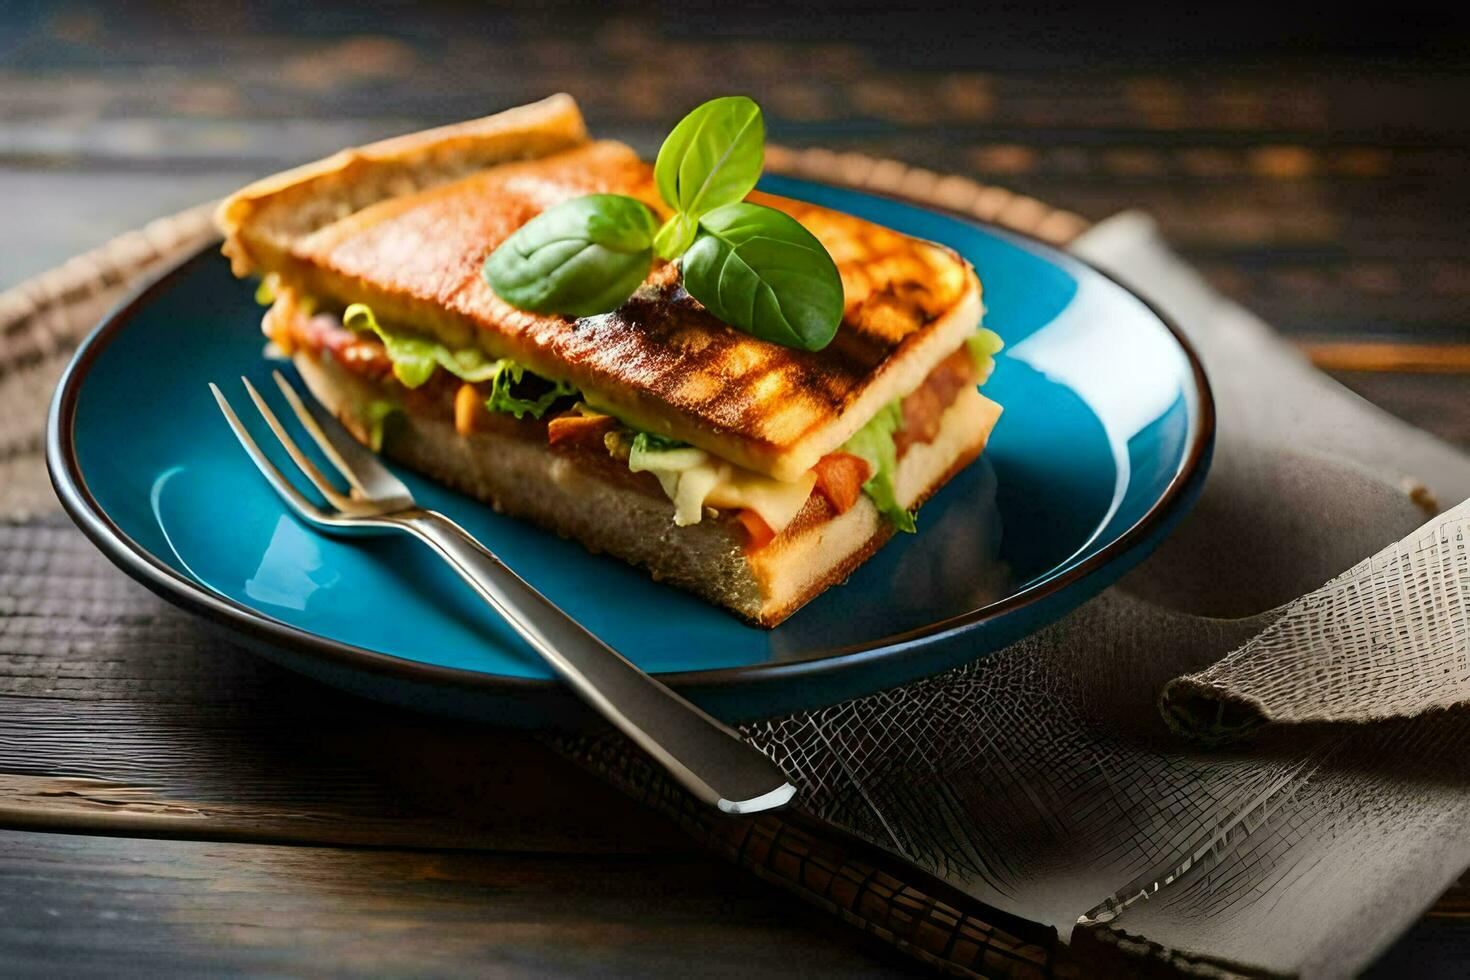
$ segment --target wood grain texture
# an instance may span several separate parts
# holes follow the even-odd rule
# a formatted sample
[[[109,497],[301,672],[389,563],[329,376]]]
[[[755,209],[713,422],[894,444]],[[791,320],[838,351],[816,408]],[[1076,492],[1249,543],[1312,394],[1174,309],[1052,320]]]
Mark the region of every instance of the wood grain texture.
[[[1302,343],[1302,349],[1317,367],[1327,371],[1360,372],[1404,372],[1454,374],[1470,374],[1470,345],[1433,344],[1427,345],[1336,341]]]
[[[913,969],[890,951],[708,859],[681,855],[627,859],[609,856],[557,860],[514,854],[303,847],[149,840],[0,831],[0,953],[6,976],[390,975],[395,976],[741,976],[782,974],[798,962],[807,976],[901,975]]]
[[[0,825],[99,830],[188,838],[424,846],[550,853],[690,851],[691,845],[670,827],[520,733],[425,718],[348,697],[263,662],[219,640],[115,570],[60,516],[42,526],[0,526],[0,739]]]

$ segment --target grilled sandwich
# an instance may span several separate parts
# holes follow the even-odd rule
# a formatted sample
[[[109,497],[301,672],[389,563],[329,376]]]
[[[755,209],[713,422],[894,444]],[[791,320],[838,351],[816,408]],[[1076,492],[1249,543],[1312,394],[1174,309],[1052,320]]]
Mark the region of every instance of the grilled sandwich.
[[[555,204],[589,193],[628,194],[666,216],[648,164],[622,143],[590,140],[573,100],[559,96],[475,121],[384,141],[260,181],[226,200],[217,216],[235,273],[265,278],[265,333],[294,363],[309,389],[356,437],[437,480],[634,564],[765,626],[773,626],[857,567],[899,528],[911,527],[910,513],[981,452],[1001,410],[976,389],[988,372],[990,348],[975,344],[983,307],[975,270],[951,251],[831,210],[755,192],[749,199],[787,212],[815,235],[835,260],[844,286],[844,315],[834,341],[820,352],[782,347],[726,326],[680,288],[676,267],[657,261],[643,286],[615,312],[581,319],[524,312],[505,304],[480,277],[485,257],[528,220]]]

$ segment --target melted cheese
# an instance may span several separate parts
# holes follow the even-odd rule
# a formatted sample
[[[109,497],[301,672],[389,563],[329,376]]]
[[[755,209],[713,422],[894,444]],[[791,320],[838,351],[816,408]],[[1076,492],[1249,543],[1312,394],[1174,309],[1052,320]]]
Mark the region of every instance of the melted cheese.
[[[709,506],[729,508],[747,508],[759,514],[776,533],[780,533],[799,513],[812,493],[818,475],[811,470],[794,482],[779,481],[729,464],[720,464],[720,477],[704,499]]]
[[[633,472],[653,472],[675,507],[674,522],[681,527],[701,522],[706,506],[720,508],[747,508],[757,513],[777,534],[789,525],[805,504],[815,486],[816,473],[809,472],[793,482],[780,481],[737,466],[690,446],[662,452],[642,454],[628,461]]]

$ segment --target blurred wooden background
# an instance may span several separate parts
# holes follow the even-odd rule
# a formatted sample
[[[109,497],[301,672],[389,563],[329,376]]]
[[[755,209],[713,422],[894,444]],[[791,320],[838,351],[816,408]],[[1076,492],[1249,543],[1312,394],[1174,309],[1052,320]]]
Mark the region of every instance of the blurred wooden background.
[[[764,104],[773,142],[866,152],[998,184],[1094,219],[1142,208],[1219,289],[1259,313],[1366,397],[1452,440],[1470,446],[1470,50],[1464,13],[1299,14],[1278,5],[1224,9],[863,2],[819,9],[796,3],[650,2],[624,7],[539,0],[508,5],[51,3],[13,0],[0,6],[0,290],[150,219],[225,193],[251,178],[367,140],[492,111],[563,89],[576,95],[596,132],[625,139],[649,154],[679,114],[705,97],[742,91]],[[258,777],[297,809],[331,791],[333,766],[367,774],[337,795],[372,797],[343,821],[303,810],[327,848],[191,843],[3,832],[0,892],[6,948],[31,970],[46,971],[57,942],[74,951],[73,967],[103,970],[121,948],[138,969],[339,969],[350,962],[334,942],[346,922],[372,927],[358,963],[428,970],[472,961],[518,972],[761,970],[801,961],[810,975],[908,970],[895,954],[697,854],[669,828],[543,752],[496,758],[499,738],[479,731],[440,736],[473,783],[481,837],[504,849],[458,857],[383,848],[347,867],[334,856],[369,815],[419,806],[424,759],[383,760],[393,732],[427,724],[345,699],[244,657],[215,664],[215,677],[197,678],[193,659],[141,673],[102,651],[28,651],[21,636],[5,652],[0,779],[42,781],[8,793],[44,808],[117,814],[141,806],[134,769],[183,759],[177,784],[207,801],[214,774],[195,771],[190,745],[231,746],[221,768],[297,736]],[[1411,934],[1382,967],[1456,968],[1466,932],[1435,919]],[[445,947],[413,941],[418,921],[378,894],[366,866],[418,882]],[[106,704],[155,704],[136,728],[143,756],[88,738],[89,724]],[[311,740],[253,712],[252,695],[313,718]],[[164,932],[101,926],[155,913],[205,929]],[[298,905],[297,879],[317,880],[332,901]],[[199,684],[240,708],[215,713]],[[525,800],[500,813],[505,785]],[[613,959],[600,936],[617,930]]]

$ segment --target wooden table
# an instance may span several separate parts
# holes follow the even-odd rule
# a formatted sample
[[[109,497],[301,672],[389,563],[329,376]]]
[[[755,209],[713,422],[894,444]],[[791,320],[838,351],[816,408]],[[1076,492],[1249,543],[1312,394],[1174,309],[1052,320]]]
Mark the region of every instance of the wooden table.
[[[748,91],[766,106],[774,140],[868,152],[994,182],[1097,219],[1129,206],[1147,210],[1215,285],[1257,310],[1368,398],[1454,441],[1470,446],[1470,169],[1464,111],[1470,90],[1451,48],[1408,59],[1402,37],[1366,60],[1336,36],[1314,55],[1239,47],[1228,23],[1184,41],[1167,20],[1126,32],[1006,13],[899,21],[877,6],[861,17],[809,17],[767,7],[760,16],[714,7],[598,15],[541,2],[507,10],[371,18],[350,8],[317,9],[302,23],[291,6],[206,7],[181,25],[159,5],[0,12],[0,289],[155,216],[224,193],[248,178],[373,137],[475,115],[563,88],[578,95],[596,131],[624,136],[648,152],[683,108],[709,95]],[[351,700],[216,643],[159,601],[148,608],[172,626],[175,641],[142,650],[71,615],[78,601],[130,603],[142,590],[104,564],[82,560],[88,546],[60,520],[50,528],[0,527],[0,734],[0,971],[8,973],[604,973],[745,975],[799,969],[810,976],[913,971],[908,959],[703,855],[662,819],[634,806],[521,735],[423,718]],[[36,538],[79,551],[78,573],[35,608],[9,609]],[[1409,935],[1384,964],[1453,967],[1463,935],[1438,918]],[[29,638],[63,625],[75,641],[63,647]]]

